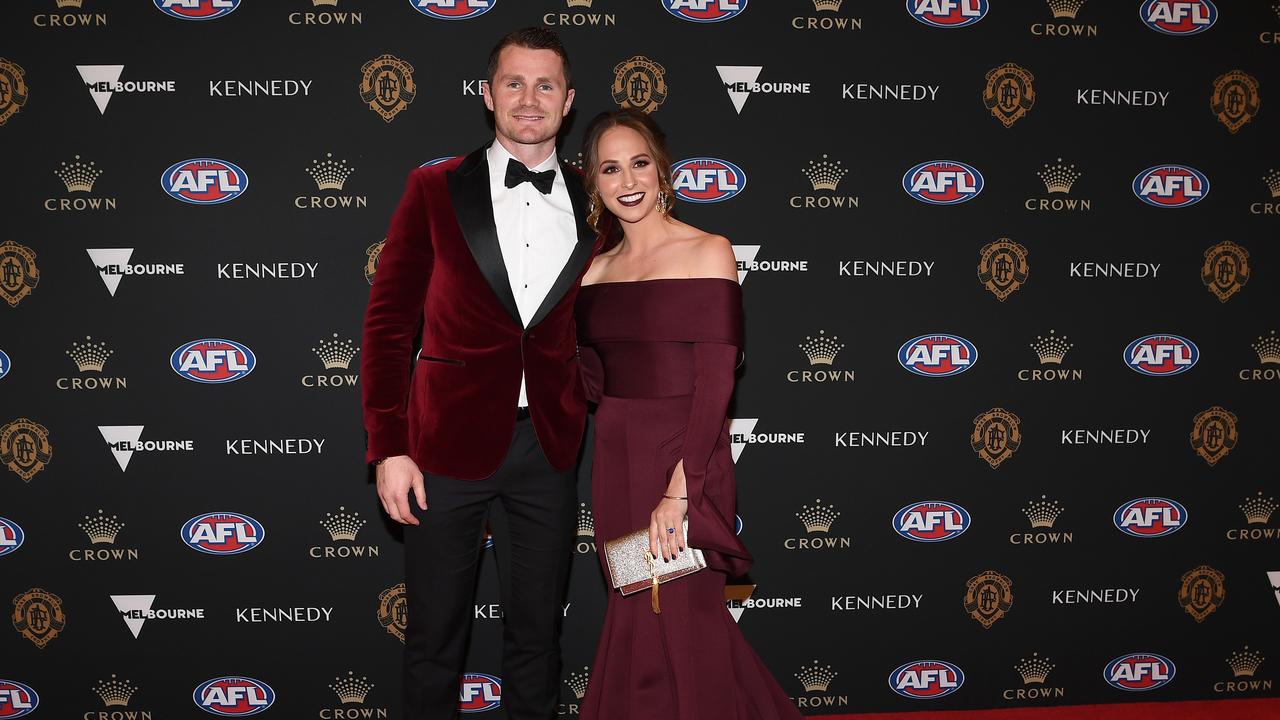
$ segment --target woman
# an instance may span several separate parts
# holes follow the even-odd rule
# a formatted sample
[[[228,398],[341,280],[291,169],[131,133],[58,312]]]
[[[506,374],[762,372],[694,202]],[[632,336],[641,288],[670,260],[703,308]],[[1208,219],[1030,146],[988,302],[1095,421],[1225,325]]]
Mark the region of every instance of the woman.
[[[648,591],[625,597],[611,590],[602,634],[581,714],[583,720],[788,720],[801,717],[741,634],[724,603],[725,576],[745,574],[752,560],[734,533],[735,489],[726,417],[742,335],[741,294],[732,247],[725,238],[704,232],[670,217],[674,197],[662,132],[648,115],[626,110],[598,116],[587,131],[585,155],[586,185],[593,206],[589,221],[598,229],[607,214],[622,236],[587,269],[576,309],[582,368],[591,400],[598,402],[592,484],[596,537],[608,540],[648,526],[651,553],[666,561],[691,547],[703,550],[710,568],[660,586],[660,615],[653,611]],[[688,515],[688,539],[682,532]]]

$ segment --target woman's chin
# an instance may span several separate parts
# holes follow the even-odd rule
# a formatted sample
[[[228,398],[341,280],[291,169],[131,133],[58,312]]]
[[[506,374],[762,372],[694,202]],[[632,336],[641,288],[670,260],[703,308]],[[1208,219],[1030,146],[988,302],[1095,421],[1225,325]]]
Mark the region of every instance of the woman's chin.
[[[642,206],[628,207],[619,203],[617,204],[609,204],[608,209],[621,221],[629,224],[639,222],[655,210],[656,205],[651,203]]]

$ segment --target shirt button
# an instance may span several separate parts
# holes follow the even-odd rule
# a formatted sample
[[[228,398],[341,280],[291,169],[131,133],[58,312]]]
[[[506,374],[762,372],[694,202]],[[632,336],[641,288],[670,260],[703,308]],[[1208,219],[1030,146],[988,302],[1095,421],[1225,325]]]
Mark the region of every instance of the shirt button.
[[[527,201],[525,202],[526,206],[528,206],[531,204]]]

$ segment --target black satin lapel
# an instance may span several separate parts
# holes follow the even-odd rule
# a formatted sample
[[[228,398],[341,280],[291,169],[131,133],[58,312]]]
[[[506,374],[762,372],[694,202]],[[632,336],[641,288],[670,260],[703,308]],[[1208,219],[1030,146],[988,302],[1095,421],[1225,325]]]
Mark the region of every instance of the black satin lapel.
[[[565,179],[575,217],[575,224],[577,228],[577,242],[568,260],[530,322],[528,327],[533,327],[546,317],[573,285],[590,258],[592,250],[595,244],[596,236],[587,223],[586,199],[582,179],[572,167],[562,163],[560,169]]]
[[[502,255],[497,233],[490,193],[488,165],[483,148],[469,155],[458,168],[448,174],[447,179],[456,218],[475,261],[495,295],[517,324],[522,324]]]

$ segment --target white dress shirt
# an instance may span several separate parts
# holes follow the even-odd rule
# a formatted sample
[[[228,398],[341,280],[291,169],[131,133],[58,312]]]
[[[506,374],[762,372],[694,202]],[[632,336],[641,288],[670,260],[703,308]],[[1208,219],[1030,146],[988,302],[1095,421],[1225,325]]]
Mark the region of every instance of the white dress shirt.
[[[509,189],[504,185],[508,160],[514,158],[496,138],[486,153],[489,168],[490,190],[499,245],[522,324],[527,327],[568,260],[577,242],[576,222],[566,183],[554,150],[551,155],[530,170],[534,172],[556,170],[551,192],[544,195],[528,181]],[[518,405],[528,406],[526,381],[522,373]]]

